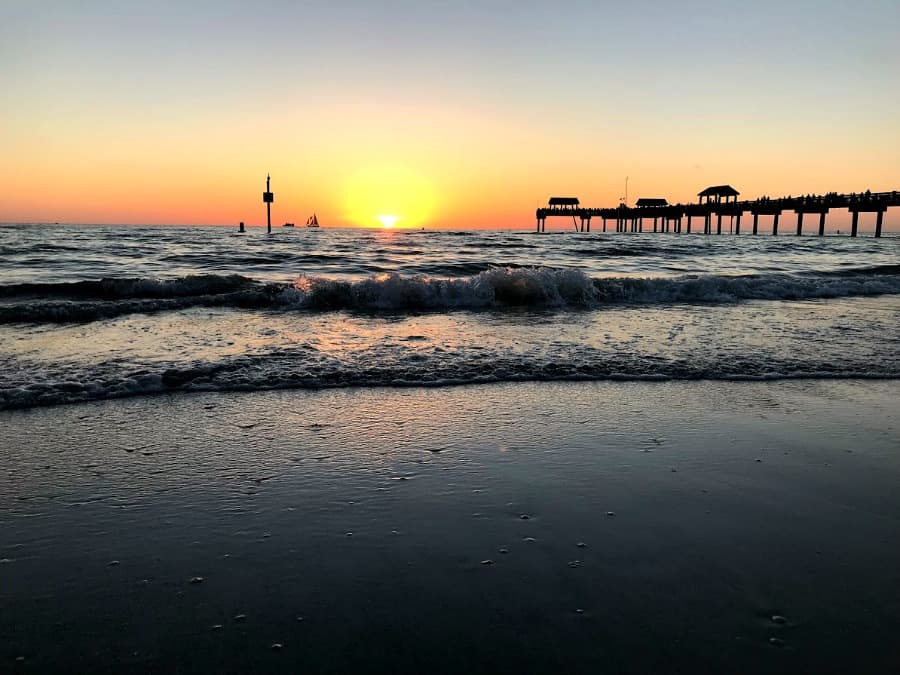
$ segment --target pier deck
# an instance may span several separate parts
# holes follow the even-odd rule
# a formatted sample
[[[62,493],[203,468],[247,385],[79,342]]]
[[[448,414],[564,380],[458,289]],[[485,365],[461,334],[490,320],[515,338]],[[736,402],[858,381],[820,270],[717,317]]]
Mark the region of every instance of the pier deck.
[[[847,209],[852,215],[850,237],[858,236],[859,213],[876,213],[875,237],[881,237],[884,215],[888,208],[900,206],[900,191],[893,192],[810,195],[801,197],[759,198],[755,200],[731,201],[708,200],[700,203],[670,205],[659,199],[638,199],[638,205],[631,207],[625,205],[609,208],[582,207],[576,197],[552,197],[548,206],[536,209],[537,232],[545,231],[547,217],[572,218],[576,231],[591,232],[591,219],[598,218],[602,219],[602,231],[607,231],[607,221],[614,221],[616,232],[644,232],[644,219],[652,221],[652,232],[667,232],[682,233],[682,220],[686,218],[686,233],[692,233],[693,218],[702,218],[703,234],[722,234],[722,217],[733,219],[734,234],[740,234],[742,215],[752,214],[752,234],[758,234],[759,217],[773,217],[772,235],[777,235],[781,215],[785,212],[796,213],[796,236],[803,235],[804,215],[818,215],[817,235],[824,236],[827,215],[831,209]]]

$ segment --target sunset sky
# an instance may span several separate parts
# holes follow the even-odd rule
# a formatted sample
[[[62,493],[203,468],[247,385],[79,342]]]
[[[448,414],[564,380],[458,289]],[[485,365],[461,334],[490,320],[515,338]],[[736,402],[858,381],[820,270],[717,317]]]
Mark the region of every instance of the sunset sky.
[[[629,176],[629,200],[648,195],[687,203],[706,185],[732,183],[747,198],[816,192],[900,190],[900,10],[897,0],[765,2],[327,2],[68,2],[0,0],[0,221],[217,224],[265,221],[261,194],[269,171],[275,196],[273,220],[302,222],[315,211],[324,226],[379,225],[377,215],[396,215],[400,226],[533,228],[534,208],[553,194],[576,195],[587,205],[615,206]],[[888,229],[900,229],[900,213],[888,213]]]

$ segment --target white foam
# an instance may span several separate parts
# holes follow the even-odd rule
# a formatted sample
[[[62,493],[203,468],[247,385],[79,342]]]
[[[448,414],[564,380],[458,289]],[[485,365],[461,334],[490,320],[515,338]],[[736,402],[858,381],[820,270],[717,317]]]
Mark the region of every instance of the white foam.
[[[591,277],[576,269],[538,267],[534,268],[495,268],[464,278],[437,278],[420,275],[385,274],[354,281],[302,275],[292,284],[264,284],[239,276],[198,275],[169,281],[145,280],[117,280],[49,285],[53,288],[42,296],[34,284],[23,297],[6,291],[7,301],[0,306],[0,323],[90,321],[133,313],[147,313],[213,306],[249,309],[387,311],[501,310],[509,308],[567,309],[601,309],[607,305],[643,304],[735,303],[748,300],[790,300],[900,294],[900,274],[879,273],[799,275],[780,273],[743,276],[693,275],[671,278]]]

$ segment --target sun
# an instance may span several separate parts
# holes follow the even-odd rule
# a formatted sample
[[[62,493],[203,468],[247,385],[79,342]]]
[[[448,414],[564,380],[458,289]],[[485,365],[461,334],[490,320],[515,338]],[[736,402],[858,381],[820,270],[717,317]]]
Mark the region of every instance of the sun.
[[[386,228],[392,228],[401,219],[399,216],[386,214],[381,214],[376,216],[376,219]]]
[[[347,176],[344,188],[344,215],[347,221],[359,226],[389,228],[417,228],[428,223],[437,206],[437,195],[430,181],[417,171],[394,163],[378,163],[357,170]]]

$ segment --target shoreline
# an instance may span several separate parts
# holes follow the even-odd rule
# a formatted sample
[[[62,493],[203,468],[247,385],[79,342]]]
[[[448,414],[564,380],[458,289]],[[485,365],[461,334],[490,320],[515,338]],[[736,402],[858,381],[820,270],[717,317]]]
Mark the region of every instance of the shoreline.
[[[866,382],[900,382],[900,375],[856,372],[838,374],[801,372],[797,373],[776,373],[764,375],[739,374],[710,377],[678,377],[661,374],[611,374],[598,377],[590,375],[550,376],[540,378],[492,379],[490,375],[477,380],[397,381],[386,383],[321,383],[309,385],[290,383],[250,388],[245,385],[217,388],[198,385],[187,388],[180,388],[161,383],[162,389],[109,394],[105,392],[102,397],[34,404],[0,407],[0,416],[4,413],[26,412],[112,402],[146,399],[150,400],[169,397],[209,395],[249,395],[282,392],[314,393],[332,391],[398,390],[421,389],[425,390],[525,385],[584,384],[716,384],[815,382],[853,383]]]

